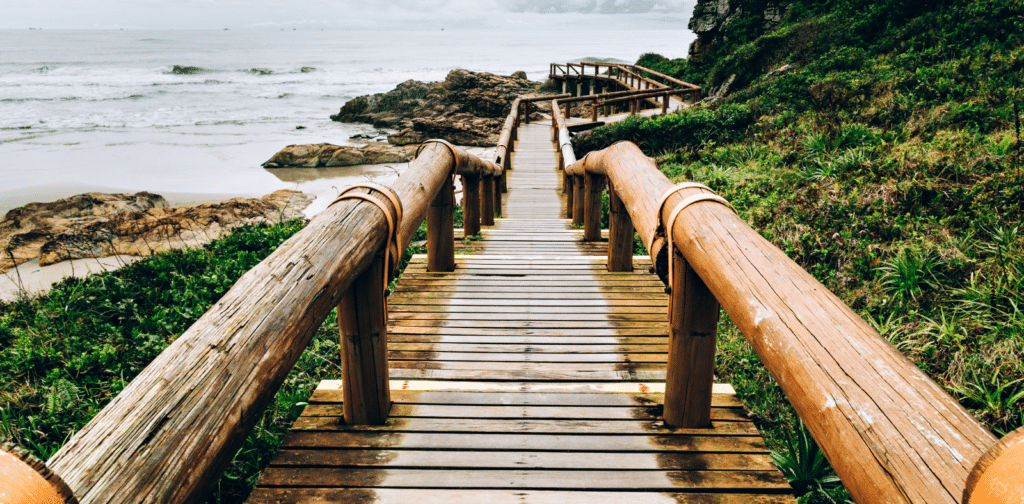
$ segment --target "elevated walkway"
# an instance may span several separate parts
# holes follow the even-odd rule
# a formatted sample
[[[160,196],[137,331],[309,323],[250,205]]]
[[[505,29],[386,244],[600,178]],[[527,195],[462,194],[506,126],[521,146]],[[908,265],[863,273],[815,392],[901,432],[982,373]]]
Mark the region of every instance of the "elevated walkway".
[[[771,462],[765,444],[728,385],[715,385],[710,429],[667,429],[661,418],[667,352],[666,296],[662,282],[648,272],[649,258],[636,257],[634,273],[608,273],[604,242],[585,242],[564,215],[560,173],[547,124],[521,125],[501,217],[457,256],[454,273],[428,273],[424,256],[415,256],[388,302],[388,347],[393,406],[385,426],[354,426],[343,423],[341,382],[322,382],[250,498],[249,503],[361,502],[476,503],[486,502],[587,503],[654,502],[761,503],[794,502],[788,483]]]

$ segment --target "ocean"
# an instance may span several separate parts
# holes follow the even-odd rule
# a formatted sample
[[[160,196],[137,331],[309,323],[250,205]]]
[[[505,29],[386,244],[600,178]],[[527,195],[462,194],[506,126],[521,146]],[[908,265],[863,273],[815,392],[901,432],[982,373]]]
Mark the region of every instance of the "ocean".
[[[677,31],[556,32],[256,31],[0,30],[0,214],[31,201],[47,201],[87,191],[130,192],[144,190],[164,195],[174,203],[214,201],[236,196],[258,196],[286,187],[323,195],[365,179],[390,183],[405,166],[266,170],[259,165],[287,144],[328,142],[343,145],[359,145],[350,136],[374,132],[371,125],[336,123],[329,119],[346,101],[360,95],[387,91],[405,80],[440,81],[455,67],[507,75],[522,69],[533,80],[545,80],[550,62],[579,61],[582,57],[615,58],[633,63],[642,53],[653,51],[671,57],[683,57],[693,34],[682,28]]]

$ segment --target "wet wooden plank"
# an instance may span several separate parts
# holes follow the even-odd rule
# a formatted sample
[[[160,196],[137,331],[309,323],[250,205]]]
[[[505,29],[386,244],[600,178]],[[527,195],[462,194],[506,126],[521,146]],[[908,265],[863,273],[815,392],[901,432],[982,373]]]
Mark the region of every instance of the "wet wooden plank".
[[[482,405],[467,406],[447,404],[405,404],[395,403],[388,415],[392,418],[421,417],[440,418],[515,419],[549,419],[586,420],[630,420],[657,421],[662,413],[661,405],[645,407],[524,406]],[[302,417],[332,417],[341,418],[344,409],[339,401],[334,403],[313,403],[305,406]],[[749,420],[741,408],[711,408],[712,421],[725,421],[740,422]]]
[[[564,406],[587,407],[659,407],[664,396],[660,394],[626,393],[586,393],[532,392],[445,392],[396,390],[392,387],[392,399],[397,404],[429,404],[458,406],[465,405],[502,406]],[[340,403],[343,396],[339,390],[327,389],[320,387],[312,395],[310,403]],[[737,408],[742,406],[735,394],[715,393],[712,397],[712,407]]]
[[[790,487],[779,471],[625,471],[617,470],[601,471],[591,470],[569,471],[531,470],[473,470],[468,474],[463,472],[432,469],[356,469],[318,468],[314,471],[272,466],[263,472],[260,484],[264,486],[328,487],[422,488],[541,489],[570,489],[581,490],[630,488],[657,491],[677,491],[683,489],[714,489],[718,491],[766,490],[789,491]]]
[[[373,467],[471,469],[550,469],[573,470],[706,470],[725,471],[748,470],[762,471],[775,469],[768,454],[736,453],[689,453],[667,452],[654,456],[650,453],[603,453],[597,457],[585,452],[483,451],[455,451],[330,449],[322,450],[300,449],[289,449],[281,452],[270,465],[280,467],[310,466],[315,467]]]
[[[249,504],[304,504],[330,502],[341,502],[353,504],[408,504],[412,502],[419,504],[479,504],[485,502],[515,502],[525,504],[562,504],[574,502],[593,504],[621,504],[626,502],[636,504],[678,504],[682,502],[693,504],[779,504],[796,502],[791,495],[651,492],[593,491],[508,490],[414,489],[320,488],[256,488],[249,498]]]
[[[667,427],[660,421],[592,420],[505,419],[394,417],[389,418],[384,425],[346,425],[341,418],[329,417],[300,416],[292,426],[293,431],[385,432],[392,433],[415,432],[472,433],[488,433],[503,435],[512,433],[593,435],[656,434],[666,435],[723,436],[760,436],[752,421],[720,421],[712,423],[712,427],[699,429]]]

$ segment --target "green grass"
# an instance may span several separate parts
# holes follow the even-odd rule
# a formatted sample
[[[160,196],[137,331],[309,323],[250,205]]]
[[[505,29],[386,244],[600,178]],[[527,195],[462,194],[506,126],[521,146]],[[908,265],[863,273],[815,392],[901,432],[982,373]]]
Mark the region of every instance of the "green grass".
[[[774,32],[720,46],[718,56],[701,67],[646,54],[639,64],[682,77],[711,88],[736,73],[732,94],[713,104],[657,118],[637,117],[598,129],[574,142],[578,157],[622,139],[636,142],[674,182],[693,180],[706,184],[731,201],[747,222],[874,325],[878,331],[998,435],[1024,425],[1024,241],[1021,234],[1024,198],[1016,123],[1024,97],[1024,5],[1004,0],[921,3],[889,1],[844,0],[818,3],[796,2],[793,16]],[[723,316],[716,367],[718,378],[732,382],[774,451],[788,455],[802,432],[795,413],[736,327]],[[841,501],[846,498],[841,489],[808,493],[803,502]],[[763,75],[786,62],[796,70],[768,79]]]

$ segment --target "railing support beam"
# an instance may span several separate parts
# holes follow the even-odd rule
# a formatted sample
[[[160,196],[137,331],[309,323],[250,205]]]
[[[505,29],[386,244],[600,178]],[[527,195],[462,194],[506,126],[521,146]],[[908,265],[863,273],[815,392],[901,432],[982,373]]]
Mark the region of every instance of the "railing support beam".
[[[718,302],[700,278],[687,263],[677,248],[670,254],[673,261],[672,285],[669,305],[670,333],[664,414],[665,423],[675,427],[688,428],[710,427],[710,419],[717,327],[720,311]]]
[[[349,425],[379,425],[385,423],[391,407],[387,354],[387,329],[385,321],[385,255],[382,249],[374,258],[369,268],[359,275],[345,294],[338,306],[338,323],[341,340],[341,351],[343,394],[343,407],[345,423]]]
[[[573,192],[573,196],[572,203],[573,207],[572,216],[572,222],[573,226],[579,226],[584,224],[586,191],[584,185],[584,178],[581,174],[580,176],[572,176]]]
[[[464,237],[472,237],[479,233],[481,224],[480,215],[481,206],[480,199],[480,178],[475,176],[462,176],[463,195]]]
[[[494,220],[495,186],[493,176],[485,176],[479,177],[481,204],[481,225],[494,226]]]
[[[453,213],[454,201],[454,183],[450,176],[433,200],[427,214],[427,244],[428,270],[432,272],[450,272],[455,270],[454,249],[454,217]]]
[[[634,230],[632,221],[624,204],[612,184],[608,184],[609,200],[609,227],[608,258],[607,265],[608,271],[617,272],[633,272],[633,242]]]
[[[584,241],[599,241],[601,238],[601,221],[602,199],[605,183],[605,177],[601,175],[586,173],[584,176],[584,193],[585,197],[584,206]]]

